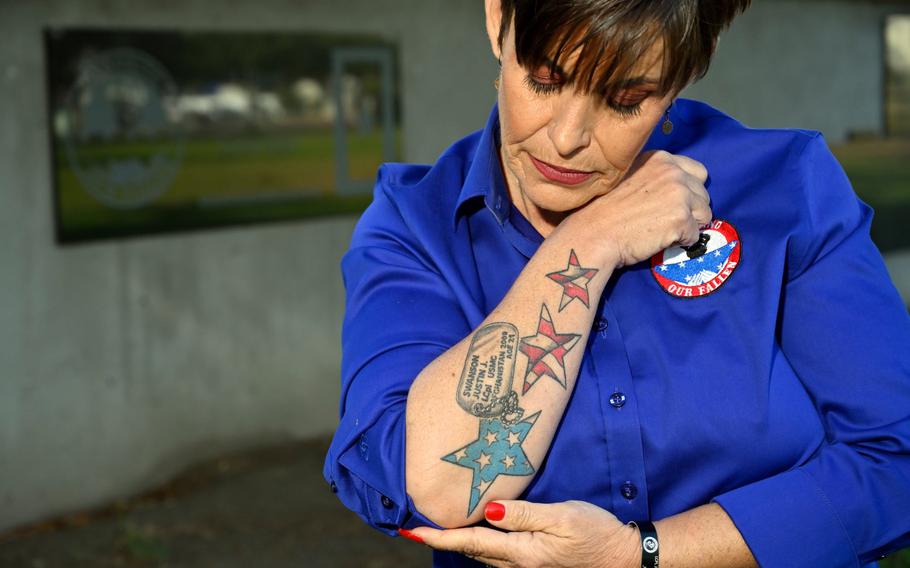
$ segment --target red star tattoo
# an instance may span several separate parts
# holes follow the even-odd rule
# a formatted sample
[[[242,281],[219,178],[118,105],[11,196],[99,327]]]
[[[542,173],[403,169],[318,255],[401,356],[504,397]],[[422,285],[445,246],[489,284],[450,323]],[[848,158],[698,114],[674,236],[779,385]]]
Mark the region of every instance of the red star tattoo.
[[[546,276],[559,284],[563,287],[563,293],[559,308],[559,312],[574,299],[578,299],[587,307],[589,307],[589,294],[587,286],[589,282],[598,271],[597,269],[581,267],[577,257],[575,251],[571,249],[568,265],[565,270],[550,273]]]
[[[535,335],[521,338],[519,351],[528,357],[528,366],[525,376],[522,395],[526,393],[542,376],[548,376],[552,378],[564,388],[566,388],[565,366],[564,357],[578,341],[581,335],[571,334],[560,334],[556,332],[548,307],[542,305],[537,331]]]

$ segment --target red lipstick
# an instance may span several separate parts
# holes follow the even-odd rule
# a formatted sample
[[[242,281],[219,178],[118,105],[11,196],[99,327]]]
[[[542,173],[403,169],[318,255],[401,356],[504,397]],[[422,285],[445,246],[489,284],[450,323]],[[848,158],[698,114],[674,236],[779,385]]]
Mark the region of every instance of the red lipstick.
[[[577,185],[589,179],[593,174],[593,172],[587,172],[558,167],[539,160],[529,154],[531,161],[539,172],[548,180],[565,185]]]

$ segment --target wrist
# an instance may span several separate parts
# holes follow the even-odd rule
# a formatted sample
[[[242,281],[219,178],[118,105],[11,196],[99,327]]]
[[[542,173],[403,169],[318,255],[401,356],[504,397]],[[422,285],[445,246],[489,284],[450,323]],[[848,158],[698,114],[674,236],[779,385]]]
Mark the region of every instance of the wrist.
[[[638,527],[627,523],[625,527],[627,535],[625,541],[623,560],[621,566],[628,568],[641,568],[641,539]]]
[[[571,215],[558,225],[555,229],[545,240],[563,248],[567,247],[576,251],[584,260],[587,266],[595,267],[602,271],[610,272],[622,266],[622,257],[617,240],[610,235],[608,231],[593,220],[586,218],[575,213]]]
[[[610,239],[611,240],[604,239],[602,240],[604,251],[602,262],[602,266],[609,270],[613,271],[623,267],[624,263],[620,248],[616,240]]]

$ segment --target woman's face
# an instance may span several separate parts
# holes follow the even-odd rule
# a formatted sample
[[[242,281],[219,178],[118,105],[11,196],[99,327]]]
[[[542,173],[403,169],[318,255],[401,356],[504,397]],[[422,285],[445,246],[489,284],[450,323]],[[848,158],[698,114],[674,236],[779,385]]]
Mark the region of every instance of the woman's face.
[[[582,94],[571,85],[558,89],[561,78],[558,74],[551,74],[547,66],[536,69],[525,69],[517,63],[514,42],[514,29],[510,29],[504,39],[501,51],[501,75],[498,95],[501,133],[501,158],[512,201],[540,231],[546,233],[568,214],[596,197],[607,193],[621,181],[673,99],[674,92],[661,97],[657,92],[662,60],[662,46],[657,43],[635,69],[632,78],[642,80],[625,89],[609,102],[596,93]],[[566,59],[566,70],[570,75],[573,58]]]

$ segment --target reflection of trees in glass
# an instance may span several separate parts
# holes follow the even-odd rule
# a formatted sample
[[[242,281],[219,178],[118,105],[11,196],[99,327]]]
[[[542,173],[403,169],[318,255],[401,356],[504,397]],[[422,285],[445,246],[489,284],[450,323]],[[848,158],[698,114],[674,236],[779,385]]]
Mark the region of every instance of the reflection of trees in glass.
[[[318,128],[330,128],[336,112],[331,91],[331,52],[338,47],[392,45],[374,37],[355,35],[192,32],[150,32],[86,30],[51,31],[49,37],[55,60],[49,74],[52,92],[62,94],[75,79],[80,59],[94,52],[126,46],[151,54],[167,69],[177,86],[178,93],[175,99],[168,101],[170,119],[197,136],[244,132]],[[370,99],[378,99],[380,84],[374,70],[355,70],[346,81],[345,99],[351,102],[345,113],[361,131],[371,131],[377,117]]]
[[[886,129],[889,135],[910,136],[910,15],[892,15],[886,20],[885,33],[887,75],[886,93]]]

